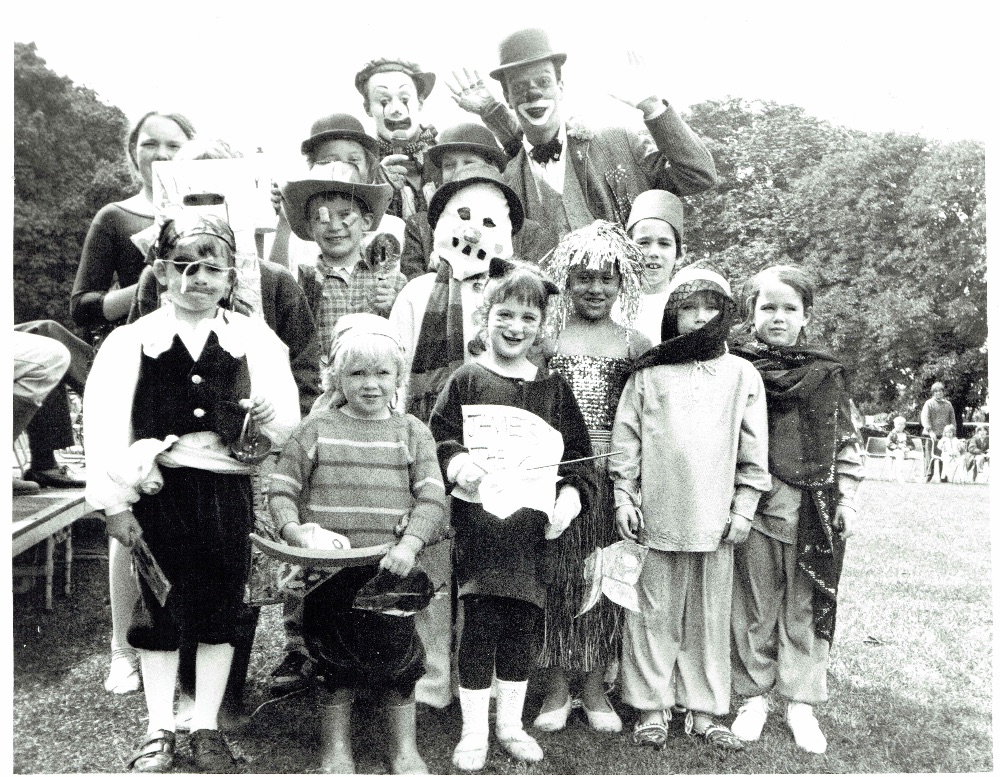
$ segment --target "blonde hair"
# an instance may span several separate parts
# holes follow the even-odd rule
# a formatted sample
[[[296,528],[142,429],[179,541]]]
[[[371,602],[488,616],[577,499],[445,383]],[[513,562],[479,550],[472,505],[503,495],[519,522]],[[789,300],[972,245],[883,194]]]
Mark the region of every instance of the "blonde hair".
[[[331,363],[323,372],[321,382],[323,393],[312,409],[321,409],[325,407],[339,407],[347,403],[341,387],[341,377],[350,366],[358,361],[377,364],[392,363],[396,370],[396,386],[398,390],[405,378],[405,361],[403,349],[398,341],[390,335],[377,332],[366,332],[347,333],[333,343],[331,357]],[[390,410],[395,410],[395,398],[390,403]]]

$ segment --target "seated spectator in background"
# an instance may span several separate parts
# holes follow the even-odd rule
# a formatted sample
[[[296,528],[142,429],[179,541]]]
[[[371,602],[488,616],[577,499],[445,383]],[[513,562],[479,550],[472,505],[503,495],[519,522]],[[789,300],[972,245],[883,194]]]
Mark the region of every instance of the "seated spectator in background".
[[[13,351],[13,438],[14,442],[27,429],[49,395],[57,386],[69,368],[71,358],[68,348],[59,342],[39,334],[35,334],[15,328],[12,341]],[[13,479],[13,495],[36,494],[39,490],[39,483],[18,478]]]
[[[456,125],[441,132],[438,144],[427,149],[427,157],[440,170],[442,184],[451,181],[460,170],[472,165],[488,165],[503,173],[507,162],[507,157],[489,130],[481,125],[469,122]],[[434,240],[426,211],[421,211],[407,219],[401,266],[409,281],[424,273],[437,271],[439,260],[434,251]],[[514,256],[531,263],[538,263],[545,251],[543,229],[536,221],[525,219],[523,226],[513,239]]]
[[[989,461],[989,442],[988,433],[985,427],[979,427],[972,438],[968,442],[966,449],[966,458],[965,463],[966,469],[971,475],[972,482],[975,482],[978,476]]]
[[[15,325],[14,354],[14,440],[26,429],[32,465],[24,473],[24,481],[15,479],[15,493],[35,493],[39,487],[80,488],[86,485],[85,480],[71,473],[67,466],[58,464],[54,452],[75,445],[66,387],[70,388],[82,397],[93,349],[86,343],[55,321],[43,320]],[[27,486],[23,481],[36,484]]]
[[[963,442],[956,437],[956,428],[954,424],[947,424],[943,430],[943,436],[937,441],[937,448],[940,464],[940,482],[955,482],[960,472],[960,466],[963,462],[964,446]]]
[[[923,435],[928,437],[935,442],[942,437],[945,426],[950,425],[957,426],[956,416],[952,404],[944,398],[945,388],[944,384],[938,380],[931,387],[932,397],[925,402],[922,408],[920,417]],[[927,456],[925,462],[925,478],[928,482],[932,477],[931,457]]]
[[[905,461],[916,457],[915,450],[905,429],[907,420],[902,416],[896,416],[893,420],[894,428],[889,434],[887,440],[887,450],[889,455],[893,460],[893,466],[897,481],[901,483],[905,482]]]

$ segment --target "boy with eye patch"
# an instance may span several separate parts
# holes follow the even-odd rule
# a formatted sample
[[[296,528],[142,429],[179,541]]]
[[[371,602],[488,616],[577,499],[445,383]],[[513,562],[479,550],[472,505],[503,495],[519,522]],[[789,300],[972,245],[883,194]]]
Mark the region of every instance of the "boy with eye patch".
[[[298,276],[316,320],[324,361],[330,350],[333,329],[340,316],[350,313],[373,313],[387,318],[397,294],[406,284],[406,277],[399,271],[376,266],[363,255],[362,242],[365,232],[374,230],[382,219],[392,194],[391,185],[363,183],[356,167],[342,162],[333,162],[322,169],[331,177],[288,182],[282,190],[288,222],[294,234],[304,240],[313,240],[320,251],[315,267],[300,265]]]

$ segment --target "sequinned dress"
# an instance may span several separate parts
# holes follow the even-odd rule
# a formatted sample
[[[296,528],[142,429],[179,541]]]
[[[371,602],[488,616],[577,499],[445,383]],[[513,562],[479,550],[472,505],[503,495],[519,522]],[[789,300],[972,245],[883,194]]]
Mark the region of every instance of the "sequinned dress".
[[[597,485],[591,509],[578,516],[558,541],[553,581],[548,590],[545,612],[545,637],[539,660],[539,666],[586,671],[608,665],[617,658],[620,641],[620,607],[604,597],[582,617],[576,618],[587,590],[583,577],[584,561],[594,549],[612,544],[620,539],[615,528],[612,486],[607,473],[607,458],[594,461]],[[605,357],[556,353],[549,361],[550,370],[563,376],[571,388],[585,420],[595,455],[609,452],[611,432],[619,400],[633,361],[624,357]]]

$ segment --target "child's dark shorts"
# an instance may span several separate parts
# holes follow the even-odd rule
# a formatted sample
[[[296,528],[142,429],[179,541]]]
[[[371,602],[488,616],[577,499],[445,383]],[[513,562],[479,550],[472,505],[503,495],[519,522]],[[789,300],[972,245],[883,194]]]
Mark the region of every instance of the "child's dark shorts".
[[[425,651],[414,627],[414,618],[353,609],[352,604],[357,593],[378,571],[377,565],[346,568],[311,592],[304,599],[303,631],[310,654],[316,660],[318,670],[330,691],[344,688],[369,689],[378,692],[394,692],[404,699],[412,694],[416,681],[425,673]]]

